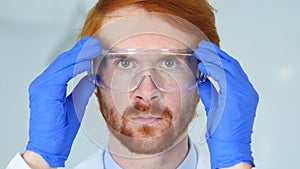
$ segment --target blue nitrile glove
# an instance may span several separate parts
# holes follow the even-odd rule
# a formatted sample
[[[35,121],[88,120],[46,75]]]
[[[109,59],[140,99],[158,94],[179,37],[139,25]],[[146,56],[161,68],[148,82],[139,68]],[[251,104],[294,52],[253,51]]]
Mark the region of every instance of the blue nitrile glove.
[[[99,40],[91,37],[85,37],[78,42],[72,49],[58,56],[52,64],[39,76],[32,82],[29,88],[30,100],[30,115],[29,140],[26,149],[33,151],[41,155],[48,163],[52,167],[63,167],[69,155],[73,141],[78,131],[85,109],[90,97],[94,90],[95,86],[93,83],[89,82],[87,76],[81,79],[70,95],[66,98],[67,82],[77,75],[85,71],[90,70],[91,66],[91,60],[99,55],[101,51]]]
[[[199,71],[214,79],[218,84],[220,89],[218,92],[209,80],[198,86],[198,91],[205,108],[207,115],[207,142],[209,147],[211,160],[211,169],[230,167],[240,162],[247,162],[254,166],[254,163],[251,150],[251,137],[256,110],[259,98],[258,94],[250,82],[247,76],[237,61],[220,49],[215,44],[205,41],[201,41],[194,53],[195,57],[201,61],[198,66]]]

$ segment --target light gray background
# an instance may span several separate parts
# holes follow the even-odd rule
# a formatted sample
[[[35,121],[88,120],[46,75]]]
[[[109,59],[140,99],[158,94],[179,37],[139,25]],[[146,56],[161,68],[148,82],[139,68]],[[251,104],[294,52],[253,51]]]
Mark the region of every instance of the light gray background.
[[[297,168],[298,162],[300,137],[298,133],[300,116],[298,108],[299,102],[300,71],[299,67],[300,25],[299,20],[300,12],[299,8],[300,2],[295,0],[275,1],[268,0],[262,1],[257,0],[247,1],[224,1],[210,0],[211,4],[217,9],[216,17],[218,30],[221,38],[221,45],[223,49],[239,60],[256,88],[260,94],[260,100],[255,123],[253,139],[253,148],[255,160],[258,167],[266,169]],[[0,147],[0,168],[5,168],[11,158],[18,152],[23,152],[27,141],[28,123],[29,113],[27,88],[30,83],[58,54],[75,44],[76,36],[83,22],[88,9],[97,1],[93,0],[78,1],[66,0],[62,1],[56,0],[48,1],[28,0],[30,1],[12,0],[8,1],[0,0],[0,80],[0,110],[1,114],[0,123],[1,142]],[[66,167],[71,168],[90,154],[95,151],[96,146],[89,139],[84,132],[80,130]]]

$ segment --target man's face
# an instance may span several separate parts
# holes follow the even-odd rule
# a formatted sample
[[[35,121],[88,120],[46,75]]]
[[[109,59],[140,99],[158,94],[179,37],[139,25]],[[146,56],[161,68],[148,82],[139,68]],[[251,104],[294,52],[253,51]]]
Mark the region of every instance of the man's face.
[[[112,134],[125,146],[132,152],[143,154],[154,154],[159,153],[173,146],[185,136],[188,125],[192,119],[194,114],[198,96],[195,89],[177,92],[164,92],[158,89],[154,82],[150,77],[146,76],[137,87],[135,90],[127,92],[119,92],[108,90],[103,90],[97,89],[97,95],[102,113]],[[143,35],[126,40],[114,47],[119,48],[126,48],[134,46],[137,48],[163,48],[170,47],[180,49],[185,49],[184,45],[174,40],[158,35]],[[139,55],[131,57],[131,60],[143,62],[143,65],[153,65],[152,62],[156,62],[160,58],[145,55],[144,57]],[[121,72],[116,73],[110,69],[103,69],[101,73],[110,78],[109,82],[114,83],[114,79],[123,79],[124,75],[120,75]],[[146,66],[137,74],[151,74],[154,68],[150,66]],[[154,81],[160,81],[165,79],[158,80],[158,76],[154,76]],[[160,70],[155,70],[160,74],[165,74]],[[192,67],[196,70],[196,63]],[[122,82],[121,80],[117,85]],[[185,72],[181,70],[183,74]]]
[[[167,80],[168,78],[164,79],[163,75],[173,78],[180,73],[176,73],[172,76],[167,73],[163,73],[163,70],[156,69],[156,62],[161,58],[155,55],[140,55],[134,56],[127,60],[138,63],[139,70],[136,76],[139,80],[141,75],[148,75],[137,85],[136,89],[125,92],[119,92],[111,90],[105,90],[98,88],[96,93],[100,106],[101,112],[112,134],[126,147],[132,152],[140,154],[156,154],[167,150],[183,139],[187,133],[187,127],[193,118],[199,98],[195,88],[188,90],[177,92],[166,92],[158,89],[156,82]],[[114,48],[123,49],[133,48],[144,49],[160,49],[164,48],[179,49],[186,49],[186,46],[174,39],[160,35],[147,34],[131,37],[117,44]],[[123,69],[116,71],[112,71],[112,69],[102,69],[100,73],[110,78],[103,83],[115,84],[118,87],[131,85],[132,81],[120,80],[125,79],[126,73],[130,67],[127,69]],[[179,80],[175,78],[174,83],[166,83],[176,87],[176,82]],[[191,69],[197,70],[197,64],[193,63]],[[129,66],[130,63],[126,61],[122,66]],[[178,70],[185,74],[184,70]],[[155,72],[160,75],[155,76]],[[152,75],[153,80],[149,75]]]

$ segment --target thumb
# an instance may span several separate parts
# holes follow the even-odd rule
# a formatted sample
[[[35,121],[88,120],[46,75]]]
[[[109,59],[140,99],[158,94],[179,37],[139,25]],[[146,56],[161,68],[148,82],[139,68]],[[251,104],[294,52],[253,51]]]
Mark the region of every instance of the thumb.
[[[89,99],[94,91],[95,87],[95,84],[94,84],[88,80],[88,76],[86,76],[82,78],[73,90],[71,94],[68,96],[67,101],[72,107],[74,111],[72,114],[77,116],[77,118],[70,118],[73,119],[79,119],[77,120],[81,123],[86,107],[88,103]]]
[[[211,104],[212,91],[211,88],[212,90],[212,85],[210,81],[208,80],[205,81],[205,82],[199,85],[198,86],[198,93],[202,102],[203,103],[205,108],[206,114],[206,116],[209,111]]]

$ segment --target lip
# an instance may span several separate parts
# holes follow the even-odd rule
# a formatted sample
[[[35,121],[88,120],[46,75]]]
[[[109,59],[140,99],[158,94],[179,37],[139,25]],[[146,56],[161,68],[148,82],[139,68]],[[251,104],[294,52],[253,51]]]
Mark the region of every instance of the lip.
[[[132,121],[136,123],[143,124],[153,124],[161,122],[163,119],[160,117],[135,117],[130,119],[132,120]]]

